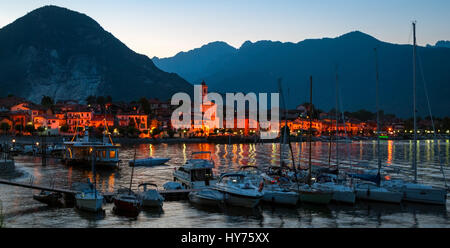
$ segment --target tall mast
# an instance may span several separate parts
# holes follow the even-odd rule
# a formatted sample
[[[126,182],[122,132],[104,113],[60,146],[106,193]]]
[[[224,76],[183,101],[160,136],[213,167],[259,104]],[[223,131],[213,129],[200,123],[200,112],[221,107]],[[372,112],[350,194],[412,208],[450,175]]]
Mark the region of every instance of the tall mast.
[[[380,124],[379,115],[380,111],[379,106],[379,80],[378,65],[378,61],[377,50],[378,49],[374,48],[375,57],[376,77],[376,101],[377,121],[377,130],[376,134],[377,138],[377,147],[378,167],[378,176],[380,176],[381,168],[381,164],[380,145]],[[380,180],[377,181],[377,186],[380,186]]]
[[[132,170],[130,181],[129,192],[130,196],[132,191],[132,189],[131,191],[133,178],[135,164],[136,156],[136,145],[134,148],[134,156]]]
[[[97,199],[96,181],[96,171],[95,167],[96,159],[96,148],[94,147],[92,147],[92,153],[91,157],[92,161],[92,169],[94,185],[95,199]]]
[[[338,169],[339,163],[339,156],[338,143],[339,145],[338,139],[337,141],[339,135],[338,130],[338,121],[339,117],[338,98],[338,80],[337,67],[336,70],[336,135],[335,139],[336,147],[336,166]]]
[[[284,166],[283,165],[283,141],[284,143],[283,139],[285,139],[285,135],[286,125],[287,125],[286,121],[285,122],[284,131],[283,129],[284,135],[281,131],[280,134],[280,167]],[[283,103],[284,101],[282,93],[281,82],[282,81],[281,78],[278,79],[279,93],[282,97],[281,101],[282,99]],[[286,110],[285,108],[284,114],[285,119],[286,119]],[[284,108],[286,107],[284,106],[283,106]]]
[[[413,152],[414,150],[413,157],[414,181],[416,184],[417,180],[417,160],[416,162],[417,156],[417,135],[416,114],[416,23],[415,21],[412,23],[413,27],[413,108],[414,128],[414,137]]]
[[[312,76],[310,76],[310,103],[309,110],[310,108],[309,115],[309,167],[308,180],[308,184],[311,185],[311,181],[312,177],[311,173],[312,169],[311,153],[312,151],[312,116],[313,112],[312,97]]]

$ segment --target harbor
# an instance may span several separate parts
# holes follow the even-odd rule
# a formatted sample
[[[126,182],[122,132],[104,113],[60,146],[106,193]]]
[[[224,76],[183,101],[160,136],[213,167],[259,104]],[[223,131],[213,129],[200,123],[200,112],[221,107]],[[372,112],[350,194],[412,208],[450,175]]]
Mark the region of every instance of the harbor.
[[[28,227],[32,226],[49,227],[190,227],[194,226],[215,227],[386,227],[446,227],[450,222],[448,215],[448,202],[443,206],[405,202],[394,204],[357,200],[354,205],[335,203],[324,205],[301,203],[295,206],[285,206],[262,203],[255,208],[225,207],[206,207],[193,204],[186,199],[186,194],[171,200],[166,196],[162,209],[143,210],[137,217],[114,215],[112,202],[104,204],[104,213],[100,215],[83,211],[73,207],[52,208],[33,199],[33,195],[40,191],[9,185],[0,185],[3,207],[4,225],[8,227]],[[137,190],[139,183],[151,181],[156,184],[163,194],[162,185],[173,180],[173,172],[188,160],[193,152],[209,151],[214,162],[213,174],[218,175],[223,172],[236,171],[243,166],[261,166],[261,168],[279,164],[280,154],[280,144],[236,144],[230,145],[202,143],[195,144],[141,144],[136,146],[136,159],[155,156],[172,158],[166,164],[149,167],[135,167],[132,189]],[[7,179],[19,183],[28,184],[33,177],[33,184],[70,190],[74,184],[94,179],[91,168],[64,165],[60,159],[48,158],[44,167],[39,156],[20,155],[15,157],[15,171],[20,171],[22,175],[17,178]],[[448,165],[450,144],[448,140],[440,140],[436,143],[432,140],[423,140],[418,147],[419,176],[420,182],[435,186],[442,187],[444,183],[435,151],[438,145],[441,149],[442,163]],[[412,177],[411,163],[412,149],[412,141],[382,141],[380,149],[384,163],[383,176],[390,179]],[[135,146],[122,146],[119,156],[122,163],[116,170],[107,170],[97,169],[96,174],[96,183],[98,191],[107,197],[112,195],[120,188],[129,186],[132,169],[127,162],[134,159]],[[339,145],[339,151],[342,167],[349,168],[350,164],[356,169],[373,169],[377,166],[376,141],[354,141],[346,145]],[[312,161],[315,166],[328,167],[328,142],[312,142]],[[297,162],[299,158],[302,166],[308,164],[308,142],[292,143],[294,156]],[[333,152],[330,161],[336,161]],[[449,170],[447,165],[444,170]]]

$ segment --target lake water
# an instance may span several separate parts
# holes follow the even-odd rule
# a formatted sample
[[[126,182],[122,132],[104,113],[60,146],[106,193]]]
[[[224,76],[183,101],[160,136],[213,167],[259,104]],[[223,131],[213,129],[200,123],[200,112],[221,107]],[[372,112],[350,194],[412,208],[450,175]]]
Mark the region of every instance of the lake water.
[[[334,204],[322,207],[302,204],[297,207],[278,207],[263,205],[259,208],[250,210],[229,208],[213,209],[204,209],[193,205],[186,201],[164,201],[163,211],[144,211],[136,218],[117,216],[112,213],[113,204],[105,204],[105,216],[85,213],[72,208],[50,208],[32,199],[32,194],[39,191],[4,185],[0,185],[0,198],[2,202],[5,226],[10,227],[203,227],[328,227],[332,228],[341,227],[450,227],[449,212],[449,200],[446,207],[407,203],[401,205],[361,202],[353,206]],[[211,151],[216,165],[215,173],[236,169],[242,165],[255,165],[259,166],[278,165],[280,158],[280,144],[235,144],[231,145],[199,143],[200,144],[160,144],[156,145],[146,144],[137,145],[137,159],[150,156],[172,158],[167,164],[150,168],[136,168],[133,183],[135,189],[140,182],[151,181],[161,186],[166,182],[172,180],[172,171],[190,157],[191,152],[200,151]],[[58,187],[70,188],[72,183],[84,182],[93,176],[91,170],[65,166],[56,159],[49,159],[47,166],[42,167],[40,157],[18,156],[16,160],[16,169],[24,173],[22,177],[13,180],[27,182],[33,177],[34,183],[45,185],[53,184]],[[421,140],[418,146],[419,181],[438,186],[443,186],[444,182],[439,164],[438,147],[440,151],[440,159],[446,173],[450,178],[449,153],[450,145],[449,140]],[[383,167],[383,177],[388,178],[412,178],[411,166],[413,141],[381,141],[381,148]],[[376,141],[354,141],[350,144],[342,143],[338,145],[339,160],[343,169],[373,168],[377,167]],[[120,170],[108,171],[98,171],[97,182],[99,190],[110,193],[122,186],[127,188],[130,182],[131,169],[128,165],[128,161],[133,158],[134,150],[132,146],[121,147],[120,156],[123,162]],[[332,143],[330,155],[328,142],[313,142],[312,147],[312,163],[319,166],[328,166],[329,156],[332,164],[336,162],[336,146]],[[296,165],[301,159],[301,166],[308,166],[309,143],[292,143]],[[286,152],[283,157],[291,156]]]

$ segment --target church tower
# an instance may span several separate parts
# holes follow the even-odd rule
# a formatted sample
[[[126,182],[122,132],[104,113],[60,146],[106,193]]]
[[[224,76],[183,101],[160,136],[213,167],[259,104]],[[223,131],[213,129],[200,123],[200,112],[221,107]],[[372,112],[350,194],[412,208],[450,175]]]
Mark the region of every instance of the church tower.
[[[202,102],[205,103],[207,102],[207,99],[208,87],[205,82],[204,79],[201,84],[202,88]]]

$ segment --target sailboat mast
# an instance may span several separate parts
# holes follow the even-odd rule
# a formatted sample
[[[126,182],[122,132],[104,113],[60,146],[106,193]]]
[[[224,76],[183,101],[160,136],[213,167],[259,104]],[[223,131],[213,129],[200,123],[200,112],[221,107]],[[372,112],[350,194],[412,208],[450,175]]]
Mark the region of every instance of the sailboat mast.
[[[308,180],[308,184],[311,185],[312,175],[311,170],[312,172],[312,163],[311,159],[312,147],[312,116],[313,112],[312,97],[312,76],[310,76],[310,94],[309,119],[309,167]]]
[[[133,177],[135,164],[136,156],[136,146],[135,146],[133,163],[131,176],[129,189],[129,193],[131,196],[131,192]]]
[[[284,135],[281,131],[280,134],[280,165],[282,168],[283,164],[283,140],[285,137],[285,132]],[[279,94],[283,97],[282,93],[281,82],[281,78],[279,78],[278,81],[279,90]],[[286,123],[287,125],[286,121],[285,124],[283,132],[286,130]],[[286,108],[284,113],[285,117],[286,119]],[[283,99],[282,97],[282,101],[284,101]]]
[[[339,149],[338,136],[339,136],[338,129],[339,110],[338,105],[338,79],[337,68],[336,70],[336,114],[336,135],[335,139],[336,147],[336,166],[338,169],[339,163],[339,152],[338,147]]]
[[[414,129],[414,138],[413,151],[414,149],[413,158],[414,179],[415,184],[417,181],[417,160],[416,162],[417,156],[417,126],[416,121],[417,123],[416,116],[416,23],[415,21],[412,23],[413,27],[413,109]]]
[[[93,175],[94,187],[95,199],[97,199],[96,180],[96,172],[95,168],[96,158],[96,151],[95,147],[92,147],[92,171]]]
[[[378,49],[374,48],[375,57],[376,77],[376,101],[377,121],[377,129],[376,133],[377,137],[377,147],[378,167],[378,175],[380,175],[381,169],[381,163],[380,144],[380,120],[379,115],[380,111],[379,104],[379,78],[378,59],[377,50]],[[380,182],[378,181],[378,183],[377,181],[378,187]]]

